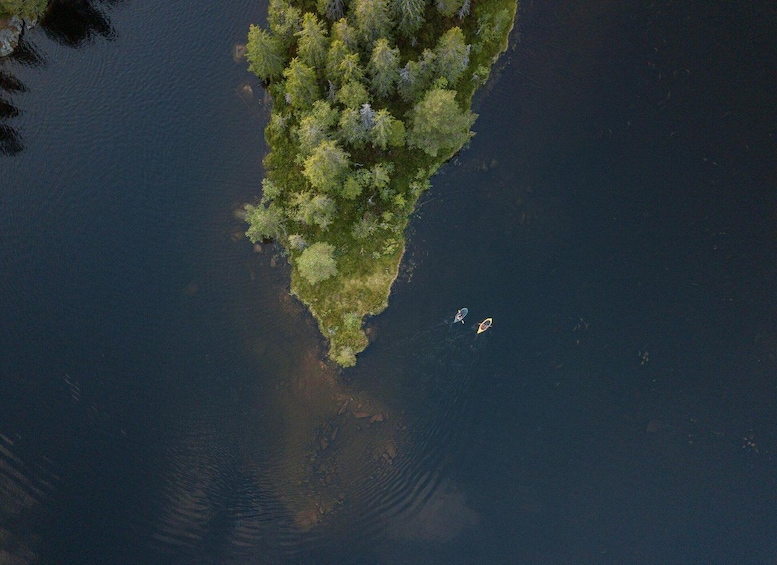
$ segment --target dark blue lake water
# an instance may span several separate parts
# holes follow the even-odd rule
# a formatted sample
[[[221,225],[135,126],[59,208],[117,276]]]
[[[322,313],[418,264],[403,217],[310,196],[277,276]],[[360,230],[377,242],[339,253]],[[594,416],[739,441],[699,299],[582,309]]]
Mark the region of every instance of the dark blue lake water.
[[[272,245],[252,250],[233,211],[259,194],[267,107],[262,88],[232,56],[251,23],[264,23],[265,2],[151,3],[129,1],[62,4],[48,20],[27,35],[21,53],[0,63],[0,546],[0,563],[137,564],[243,563],[388,564],[511,563],[777,564],[777,166],[777,10],[772,3],[523,2],[509,51],[476,101],[476,138],[437,176],[408,228],[408,250],[387,311],[367,323],[373,342],[354,369],[340,372],[323,363],[325,345],[306,311],[288,295],[288,269]],[[475,323],[490,315],[494,328],[476,337]],[[465,325],[451,323],[458,307],[470,308]]]

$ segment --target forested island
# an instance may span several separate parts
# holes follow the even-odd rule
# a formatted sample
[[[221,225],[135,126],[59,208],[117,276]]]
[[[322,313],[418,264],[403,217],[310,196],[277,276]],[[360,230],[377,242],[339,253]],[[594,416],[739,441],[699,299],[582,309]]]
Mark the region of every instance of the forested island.
[[[352,366],[369,341],[361,328],[364,317],[384,310],[405,248],[404,229],[420,195],[429,188],[431,176],[469,140],[476,115],[470,111],[472,95],[487,80],[492,65],[506,46],[518,6],[513,0],[269,0],[268,30],[251,25],[246,54],[250,70],[263,80],[274,102],[265,135],[270,150],[266,157],[261,202],[246,206],[247,235],[253,243],[274,238],[282,244],[292,266],[291,291],[310,308],[330,346],[329,357],[342,366]]]

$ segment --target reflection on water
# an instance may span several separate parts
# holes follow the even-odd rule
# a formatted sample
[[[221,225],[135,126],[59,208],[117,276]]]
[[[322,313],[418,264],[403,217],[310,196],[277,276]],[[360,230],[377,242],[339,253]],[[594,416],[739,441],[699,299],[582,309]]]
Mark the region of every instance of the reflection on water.
[[[225,432],[218,411],[199,409],[167,429],[161,441],[166,447],[158,456],[160,487],[155,496],[159,503],[153,519],[153,545],[161,554],[197,556],[220,550],[224,556],[261,555],[267,563],[329,551],[339,554],[347,543],[348,555],[373,552],[377,541],[406,546],[446,543],[479,525],[480,518],[447,470],[460,449],[458,429],[472,372],[488,341],[475,337],[474,328],[444,321],[412,334],[391,353],[397,362],[394,369],[373,377],[394,389],[381,391],[355,385],[369,375],[342,373],[322,360],[322,352],[314,340],[296,344],[294,352],[263,350],[261,364],[274,367],[275,374],[248,405],[255,418],[251,427]],[[309,319],[303,308],[287,295],[279,303],[285,304],[287,320]],[[258,266],[255,284],[262,285],[268,270]],[[412,358],[400,361],[404,351],[410,352]],[[290,331],[279,325],[277,332]]]

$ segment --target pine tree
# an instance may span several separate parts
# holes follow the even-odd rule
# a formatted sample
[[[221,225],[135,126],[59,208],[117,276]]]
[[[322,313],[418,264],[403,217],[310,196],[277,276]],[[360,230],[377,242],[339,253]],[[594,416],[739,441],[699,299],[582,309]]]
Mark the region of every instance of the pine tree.
[[[340,64],[339,70],[342,83],[350,81],[362,82],[364,79],[364,71],[360,65],[359,56],[357,53],[349,53],[344,56]]]
[[[339,118],[339,113],[326,100],[318,100],[313,105],[312,111],[302,118],[296,131],[299,144],[300,153],[305,156],[309,155],[320,142],[331,138],[331,128],[336,125]]]
[[[378,97],[387,98],[393,93],[395,85],[399,78],[399,48],[392,49],[389,44],[387,38],[380,38],[375,42],[368,68],[372,90]]]
[[[375,112],[369,103],[363,103],[359,111],[360,117],[364,128],[368,133],[370,129],[371,130],[374,125],[375,117]]]
[[[265,81],[281,76],[286,62],[285,51],[281,41],[276,37],[255,25],[251,25],[249,29],[246,57],[249,63],[249,70]]]
[[[331,35],[333,40],[340,40],[350,51],[355,52],[358,48],[358,36],[356,30],[351,26],[346,18],[342,18],[332,25],[332,30]]]
[[[342,85],[342,77],[343,71],[341,71],[340,66],[347,55],[352,53],[346,46],[342,40],[334,39],[331,43],[327,54],[326,69],[326,77],[337,86]]]
[[[408,61],[404,68],[401,68],[398,83],[398,91],[403,100],[407,102],[413,102],[419,100],[423,94],[432,84],[435,77],[436,66],[435,61],[436,56],[432,50],[425,49],[422,54],[421,58],[417,61]]]

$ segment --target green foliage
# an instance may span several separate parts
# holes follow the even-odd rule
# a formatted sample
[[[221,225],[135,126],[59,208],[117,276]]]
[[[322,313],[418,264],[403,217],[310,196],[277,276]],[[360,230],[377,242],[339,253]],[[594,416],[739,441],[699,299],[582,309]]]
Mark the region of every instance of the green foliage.
[[[369,138],[368,131],[364,126],[358,109],[352,108],[347,108],[341,113],[339,124],[339,131],[341,139],[346,143],[356,149],[363,147]]]
[[[345,0],[317,0],[317,8],[320,14],[331,21],[339,20],[341,18],[345,15]]]
[[[342,18],[332,25],[332,31],[331,35],[333,40],[340,40],[350,51],[355,52],[358,48],[358,37],[356,29],[348,23],[347,18]]]
[[[377,221],[372,215],[368,215],[358,220],[353,226],[351,232],[354,238],[358,240],[363,240],[373,235],[378,230],[379,226]]]
[[[371,184],[375,189],[380,190],[385,189],[390,184],[390,174],[393,170],[393,165],[390,163],[377,163],[371,168],[370,173]]]
[[[487,12],[479,14],[478,18],[476,34],[482,41],[479,47],[480,50],[485,49],[506,40],[506,34],[512,24],[512,14],[506,9],[495,12]]]
[[[338,349],[336,353],[332,356],[334,360],[338,364],[343,367],[351,367],[356,365],[357,358],[352,347],[345,346]]]
[[[286,91],[287,101],[293,106],[297,108],[304,109],[310,108],[313,104],[320,96],[320,90],[317,81],[315,71],[298,58],[294,58],[282,73],[286,81]]]
[[[299,234],[292,234],[288,236],[288,244],[291,249],[301,251],[307,247],[307,243],[303,237]]]
[[[393,0],[391,6],[393,18],[400,34],[406,38],[410,39],[414,37],[423,24],[424,18],[425,3],[424,0]]]
[[[332,222],[336,212],[336,206],[333,200],[329,197],[321,194],[313,195],[308,192],[294,194],[293,205],[296,211],[294,219],[310,226],[316,225],[322,230],[326,230]]]
[[[380,98],[386,98],[393,94],[395,86],[399,78],[399,63],[400,57],[398,48],[391,48],[386,38],[380,38],[375,42],[369,64],[368,69],[372,91]]]
[[[353,174],[349,174],[344,183],[341,192],[341,196],[347,200],[353,200],[359,196],[362,193],[363,187],[357,176]]]
[[[268,207],[261,205],[258,206],[246,205],[246,221],[250,225],[245,234],[252,243],[268,239],[273,239],[279,236],[281,229],[281,216],[276,207],[272,205]]]
[[[459,27],[454,27],[445,32],[440,39],[434,51],[435,55],[436,75],[445,78],[450,85],[454,85],[467,68],[469,61],[470,46],[466,44],[463,32]]]
[[[327,36],[327,32],[323,25],[313,13],[307,12],[303,16],[300,30],[296,34],[298,39],[297,48],[298,57],[313,69],[324,67],[327,57],[327,52],[329,45],[329,40]]]
[[[301,17],[301,11],[297,8],[293,7],[287,0],[270,0],[268,11],[268,22],[270,30],[282,43],[286,47],[290,46],[294,39],[295,34],[299,30]]]
[[[340,66],[346,55],[350,54],[351,52],[345,44],[344,42],[338,39],[334,39],[331,43],[327,54],[326,69],[327,78],[336,85],[342,84],[342,71],[340,70]]]
[[[471,136],[469,129],[476,119],[476,115],[467,110],[462,110],[455,99],[456,90],[435,89],[428,91],[419,104],[415,105],[411,113],[412,119],[412,127],[406,136],[408,145],[422,150],[432,157],[436,157],[441,150],[459,147],[465,143]]]
[[[421,58],[416,61],[408,61],[405,66],[400,72],[400,77],[398,85],[398,90],[400,95],[405,102],[413,102],[418,100],[422,97],[424,92],[430,88],[435,78],[435,73],[437,68],[436,61],[436,55],[432,50],[426,49],[422,52]]]
[[[463,4],[464,0],[435,0],[435,6],[440,13],[445,17],[449,17],[461,9]]]
[[[313,151],[311,155],[304,161],[303,174],[314,189],[323,192],[334,192],[344,180],[350,164],[350,155],[342,149],[335,140],[324,140]]]
[[[336,100],[348,108],[356,110],[369,100],[369,95],[365,86],[359,82],[351,80],[345,83],[336,95]]]
[[[369,48],[375,40],[381,37],[388,37],[391,26],[387,0],[353,0],[352,8],[358,35],[363,44]]]
[[[257,26],[251,25],[249,29],[246,58],[249,63],[249,70],[255,74],[264,81],[281,76],[286,62],[286,57],[282,43],[278,38],[263,30]]]
[[[373,145],[385,151],[388,146],[397,147],[403,147],[405,140],[405,127],[403,122],[393,117],[387,109],[382,109],[375,113],[373,128],[370,131],[370,138]]]
[[[310,284],[314,285],[337,274],[337,269],[336,262],[334,258],[334,248],[331,244],[323,242],[317,242],[305,249],[296,260],[295,263],[300,275]]]
[[[48,0],[0,0],[0,17],[5,16],[13,16],[15,15],[27,20],[37,20],[45,11],[48,4]]]
[[[271,180],[266,177],[262,179],[262,196],[261,200],[263,204],[268,204],[273,201],[277,199],[281,194],[281,188],[277,185]]]
[[[339,76],[341,83],[351,82],[362,82],[364,79],[364,71],[360,64],[359,55],[356,53],[348,53],[343,58],[339,66]]]
[[[339,112],[335,109],[325,100],[317,100],[313,105],[312,110],[302,118],[296,131],[301,155],[305,156],[310,155],[315,148],[323,141],[331,138],[331,128],[337,124],[339,117]]]

